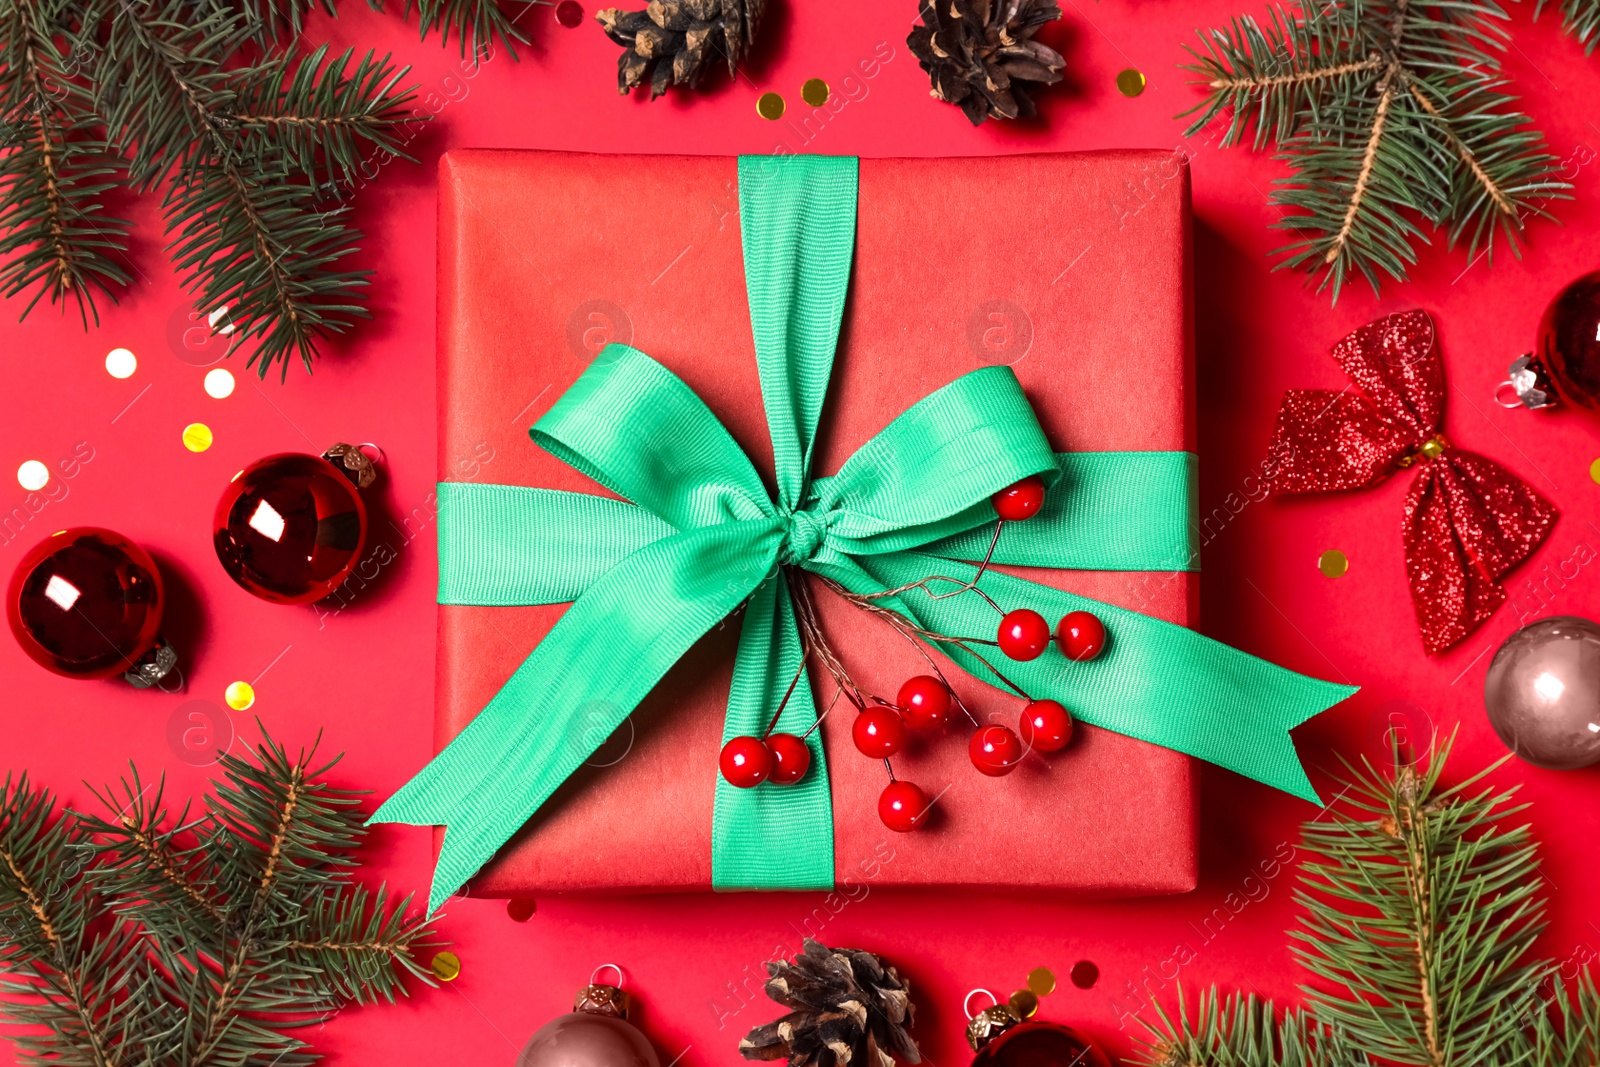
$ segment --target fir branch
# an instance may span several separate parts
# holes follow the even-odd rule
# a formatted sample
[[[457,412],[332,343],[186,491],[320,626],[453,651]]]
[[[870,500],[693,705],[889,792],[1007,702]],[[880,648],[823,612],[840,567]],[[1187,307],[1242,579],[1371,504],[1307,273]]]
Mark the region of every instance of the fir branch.
[[[37,287],[21,314],[24,319],[43,296],[53,304],[75,300],[86,329],[91,315],[97,324],[96,290],[114,301],[131,278],[118,261],[126,252],[129,221],[105,215],[104,195],[121,184],[118,164],[101,133],[76,68],[81,55],[74,50],[64,54],[58,40],[69,31],[75,8],[63,0],[8,0],[0,6],[0,175],[0,257],[8,257],[0,271],[0,287],[8,298]]]
[[[1563,30],[1583,45],[1586,54],[1592,54],[1600,41],[1600,0],[1560,0],[1559,5],[1562,17]],[[1535,18],[1539,17],[1550,0],[1538,0],[1535,9]]]
[[[1193,1015],[1186,1010],[1181,992],[1175,1015],[1170,1016],[1157,1005],[1157,1020],[1145,1023],[1148,1033],[1137,1062],[1153,1067],[1369,1067],[1371,1060],[1351,1047],[1339,1032],[1320,1025],[1301,1012],[1287,1011],[1279,1019],[1272,1002],[1259,1000],[1253,995],[1231,995],[1223,999],[1214,989],[1202,994]]]
[[[419,16],[420,38],[425,41],[431,31],[440,33],[441,45],[447,44],[452,34],[456,35],[462,57],[471,54],[476,63],[492,55],[495,41],[500,41],[514,60],[518,58],[515,45],[528,43],[529,39],[516,24],[516,18],[536,3],[547,3],[551,0],[507,0],[518,5],[515,15],[509,15],[497,0],[403,0],[402,17],[408,19],[414,7]],[[375,7],[382,9],[382,0],[368,0]]]
[[[1352,274],[1362,275],[1377,290],[1381,273],[1402,281],[1427,237],[1423,224],[1445,229],[1448,243],[1491,258],[1498,242],[1516,251],[1527,218],[1548,215],[1545,204],[1568,196],[1555,159],[1504,90],[1498,53],[1505,47],[1504,13],[1493,0],[1468,0],[1442,5],[1413,5],[1407,0],[1335,0],[1322,6],[1272,10],[1265,25],[1246,16],[1226,28],[1202,32],[1189,66],[1208,93],[1193,110],[1189,134],[1227,115],[1224,146],[1242,141],[1251,127],[1257,150],[1271,141],[1293,174],[1277,182],[1270,202],[1293,209],[1274,225],[1297,235],[1279,266],[1304,268],[1337,296]]]

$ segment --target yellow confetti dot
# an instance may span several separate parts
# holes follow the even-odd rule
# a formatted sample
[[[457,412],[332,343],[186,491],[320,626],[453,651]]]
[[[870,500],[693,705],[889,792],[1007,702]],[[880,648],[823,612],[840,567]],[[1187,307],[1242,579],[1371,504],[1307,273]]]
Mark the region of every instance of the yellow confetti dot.
[[[459,976],[461,969],[461,961],[457,955],[448,951],[441,951],[433,956],[430,962],[430,967],[435,977],[444,982],[452,981]]]
[[[48,467],[39,460],[27,460],[20,465],[17,472],[17,481],[22,488],[31,492],[42,489],[48,483],[50,476]]]
[[[1318,566],[1322,574],[1329,578],[1338,578],[1344,575],[1349,567],[1349,562],[1345,553],[1337,549],[1330,549],[1323,552],[1318,558]]]
[[[1118,89],[1123,95],[1131,98],[1140,95],[1146,87],[1146,79],[1143,73],[1135,68],[1128,68],[1119,72],[1116,76],[1116,84]]]
[[[1037,996],[1049,995],[1056,987],[1056,977],[1051,969],[1041,966],[1033,969],[1028,975],[1027,988]]]
[[[105,358],[105,368],[112,377],[119,379],[126,379],[132,376],[137,368],[137,359],[134,353],[126,348],[119,347],[110,351]]]
[[[215,368],[207,372],[204,378],[204,390],[212,398],[221,399],[230,396],[235,388],[235,380],[231,372],[224,368]]]
[[[1591,477],[1596,483],[1600,483],[1600,458],[1596,458],[1590,465],[1589,472]]]
[[[766,119],[775,121],[783,116],[785,109],[785,103],[783,97],[775,92],[766,92],[759,97],[756,106],[759,115]]]
[[[823,106],[828,101],[830,94],[829,86],[823,79],[814,78],[808,80],[803,84],[801,92],[802,98],[806,104],[815,107]]]
[[[202,423],[192,423],[185,427],[182,433],[182,439],[186,448],[193,452],[203,452],[210,448],[214,440],[212,431],[208,426]]]
[[[225,701],[230,709],[237,711],[243,711],[249,709],[255,701],[255,693],[251,684],[242,680],[229,683],[225,690]]]
[[[1028,1019],[1037,1013],[1039,1006],[1038,997],[1028,989],[1022,989],[1014,992],[1009,999],[1009,1004],[1022,1019]]]

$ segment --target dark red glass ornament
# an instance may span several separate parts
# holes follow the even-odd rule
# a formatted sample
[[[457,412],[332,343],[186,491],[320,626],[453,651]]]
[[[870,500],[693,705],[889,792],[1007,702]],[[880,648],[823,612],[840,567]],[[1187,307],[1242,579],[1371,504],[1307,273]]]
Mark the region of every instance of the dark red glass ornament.
[[[999,777],[1010,773],[1020,763],[1025,751],[1017,734],[1005,726],[997,725],[987,725],[981,727],[973,734],[969,743],[969,755],[974,766],[983,774],[993,777]]]
[[[1103,623],[1092,613],[1085,611],[1075,611],[1069,613],[1060,620],[1056,632],[1057,643],[1064,655],[1075,661],[1086,661],[1097,657],[1105,647],[1106,633]]]
[[[911,782],[896,780],[889,783],[880,796],[878,807],[880,818],[886,827],[895,832],[912,832],[924,825],[931,806],[923,790]]]
[[[130,682],[145,688],[170,671],[175,658],[159,636],[164,606],[164,588],[158,568],[146,551],[111,530],[89,527],[61,531],[35,546],[22,558],[11,579],[7,600],[8,623],[17,641],[32,659],[54,673],[73,678],[101,678],[128,673]]]
[[[1544,312],[1537,335],[1537,355],[1561,399],[1593,414],[1600,414],[1600,270],[1576,279],[1555,296]]]
[[[899,713],[893,709],[882,705],[873,705],[858,713],[852,726],[852,738],[859,751],[872,758],[886,758],[892,756],[902,748],[906,739],[906,726]]]
[[[994,494],[991,500],[1000,519],[1007,521],[1022,521],[1031,517],[1041,509],[1045,494],[1045,487],[1041,478],[1033,474]]]
[[[773,733],[767,737],[766,744],[772,755],[772,767],[769,780],[778,785],[790,785],[799,782],[808,771],[811,760],[811,752],[803,739],[790,733]]]
[[[998,630],[998,644],[1003,653],[1010,658],[1018,660],[1031,660],[1038,657],[1050,643],[1050,628],[1044,617],[1031,609],[1017,609],[1005,614]]]
[[[951,703],[950,691],[943,681],[934,676],[922,675],[909,678],[900,688],[896,702],[902,713],[906,725],[919,730],[934,730],[942,727],[948,719]]]
[[[1023,743],[1029,748],[1049,753],[1063,749],[1070,740],[1072,729],[1072,719],[1064,706],[1055,700],[1043,699],[1028,702],[1021,715],[1019,735]]]
[[[366,541],[368,517],[357,487],[369,484],[375,475],[370,462],[356,450],[340,444],[322,457],[293,453],[268,456],[235,475],[220,499],[214,515],[214,547],[225,570],[238,584],[258,597],[281,604],[311,603],[332,593],[341,585],[359,560]]]
[[[747,734],[730,739],[722,749],[719,758],[719,768],[724,778],[737,788],[752,788],[769,778],[773,765],[772,753],[761,739]]]
[[[1053,1022],[1030,1020],[1011,1026],[985,1042],[974,1057],[971,1067],[1109,1067],[1109,1061],[1101,1050],[1084,1036],[1067,1026]]]

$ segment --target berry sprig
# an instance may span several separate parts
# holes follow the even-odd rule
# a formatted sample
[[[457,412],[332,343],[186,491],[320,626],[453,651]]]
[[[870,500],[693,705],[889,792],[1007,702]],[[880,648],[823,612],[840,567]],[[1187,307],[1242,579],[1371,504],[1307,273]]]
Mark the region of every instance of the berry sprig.
[[[1060,702],[1032,697],[973,646],[997,647],[1007,658],[1022,661],[1037,659],[1053,642],[1070,661],[1086,661],[1100,654],[1107,641],[1102,622],[1090,612],[1074,611],[1061,618],[1053,632],[1044,617],[1032,609],[1005,610],[977,585],[988,569],[1005,522],[1026,521],[1043,507],[1045,487],[1039,476],[1029,476],[992,497],[998,520],[989,549],[970,581],[937,575],[878,593],[856,594],[824,576],[813,577],[841,598],[885,621],[923,656],[932,673],[910,677],[901,686],[893,702],[861,690],[825,638],[805,574],[796,568],[785,568],[803,651],[796,673],[762,736],[739,735],[726,742],[719,761],[723,776],[734,786],[750,789],[766,781],[789,786],[803,779],[811,763],[806,738],[821,725],[841,695],[857,708],[851,735],[858,752],[883,762],[890,781],[879,798],[879,817],[889,829],[907,833],[925,824],[932,804],[919,786],[895,777],[890,759],[905,746],[910,731],[929,733],[945,729],[955,707],[972,723],[968,754],[977,771],[993,778],[1011,773],[1030,751],[1054,753],[1066,747],[1072,736],[1072,716]],[[924,644],[955,646],[966,652],[1024,701],[1017,731],[998,723],[983,724],[970,712]],[[952,636],[920,627],[878,601],[919,589],[934,600],[974,592],[1002,616],[994,640]],[[773,732],[807,665],[814,658],[835,681],[836,691],[829,707],[803,735]]]

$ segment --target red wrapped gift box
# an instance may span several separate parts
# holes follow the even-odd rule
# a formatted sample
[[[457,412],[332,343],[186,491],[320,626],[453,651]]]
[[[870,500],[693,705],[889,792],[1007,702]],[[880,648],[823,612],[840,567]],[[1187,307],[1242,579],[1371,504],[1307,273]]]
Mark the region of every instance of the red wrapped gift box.
[[[1168,152],[1120,151],[972,159],[861,160],[854,274],[813,472],[826,475],[897,414],[955,377],[984,364],[1010,362],[1057,450],[1192,450],[1188,170]],[[440,478],[606,492],[532,443],[526,433],[608,341],[629,342],[669,367],[706,401],[762,471],[772,468],[744,286],[735,159],[457,150],[440,163]],[[884,768],[854,751],[843,704],[822,726],[833,788],[836,880],[898,885],[1035,887],[1109,896],[1183,892],[1196,884],[1196,771],[1187,755],[1082,725],[1067,750],[995,780],[976,773],[968,760],[965,729],[917,741],[896,759],[896,773],[939,797],[930,826],[909,837],[889,833],[876,815]],[[710,887],[712,806],[737,626],[724,624],[698,644],[590,760],[470,884],[474,895],[705,890]],[[476,715],[546,633],[565,607],[439,607],[437,746],[441,748]],[[822,594],[818,598],[829,637],[862,687],[892,697],[905,677],[926,672],[913,651],[886,626]],[[1195,575],[1021,570],[1028,578],[1186,625],[1195,617]],[[1016,725],[1017,700],[954,672],[953,679],[980,717]],[[814,674],[820,710],[833,690]]]

